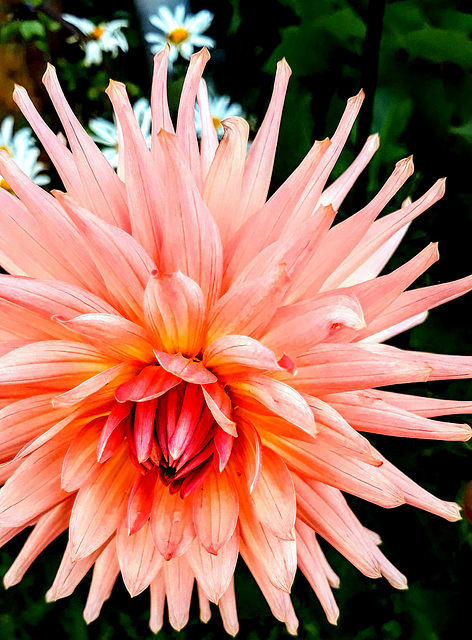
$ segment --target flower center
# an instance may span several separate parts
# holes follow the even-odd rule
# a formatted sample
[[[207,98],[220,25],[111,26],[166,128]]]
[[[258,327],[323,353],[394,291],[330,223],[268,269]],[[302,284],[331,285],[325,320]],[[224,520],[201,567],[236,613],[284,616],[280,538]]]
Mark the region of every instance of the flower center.
[[[189,38],[189,33],[184,27],[178,27],[172,31],[168,35],[168,40],[171,44],[178,45],[180,44]]]
[[[104,28],[101,26],[96,26],[94,30],[90,33],[89,37],[94,40],[98,40],[102,37],[104,32]]]
[[[218,130],[221,125],[221,119],[216,116],[212,116],[212,120],[215,130]]]
[[[13,192],[13,191],[11,187],[7,181],[0,176],[0,188],[7,190],[5,191]]]
[[[214,466],[218,467],[221,460],[220,450],[222,446],[226,448],[232,444],[232,436],[228,436],[218,425],[207,405],[200,385],[183,381],[159,397],[134,401],[116,402],[102,430],[102,445],[99,449],[99,459],[107,459],[125,438],[127,438],[131,460],[144,474],[157,467],[159,480],[168,487],[170,493],[180,492],[181,496],[185,497],[197,489]]]

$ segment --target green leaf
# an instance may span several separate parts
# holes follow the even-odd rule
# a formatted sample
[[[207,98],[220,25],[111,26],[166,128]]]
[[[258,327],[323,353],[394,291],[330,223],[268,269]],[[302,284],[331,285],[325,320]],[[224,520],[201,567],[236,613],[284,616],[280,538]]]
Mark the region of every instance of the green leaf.
[[[408,52],[412,57],[421,58],[437,63],[451,62],[455,63],[465,69],[472,68],[472,41],[469,39],[468,34],[451,30],[445,30],[426,26],[423,29],[411,32],[405,36],[405,45]]]

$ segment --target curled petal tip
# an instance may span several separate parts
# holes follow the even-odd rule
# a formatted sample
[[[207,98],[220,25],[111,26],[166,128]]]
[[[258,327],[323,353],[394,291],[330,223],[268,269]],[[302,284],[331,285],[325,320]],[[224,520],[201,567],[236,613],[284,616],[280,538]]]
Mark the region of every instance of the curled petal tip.
[[[292,71],[292,70],[285,57],[284,57],[279,61],[277,63],[277,69],[283,70],[289,75],[291,75]]]

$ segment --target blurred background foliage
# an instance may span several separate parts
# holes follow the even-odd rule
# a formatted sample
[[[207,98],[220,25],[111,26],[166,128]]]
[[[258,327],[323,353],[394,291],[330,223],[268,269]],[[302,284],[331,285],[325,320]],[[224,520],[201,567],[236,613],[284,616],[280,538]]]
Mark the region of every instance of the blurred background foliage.
[[[346,100],[363,88],[367,92],[363,110],[332,177],[344,170],[372,131],[380,133],[381,147],[338,214],[343,217],[361,208],[383,183],[400,159],[413,153],[417,171],[386,210],[396,209],[407,196],[418,197],[439,177],[448,176],[445,198],[415,221],[388,268],[396,267],[432,241],[438,241],[441,258],[416,284],[433,284],[468,275],[471,270],[472,192],[472,8],[466,0],[195,0],[190,3],[192,13],[208,8],[215,16],[207,34],[217,41],[205,76],[216,91],[241,104],[254,132],[260,124],[270,96],[276,62],[285,56],[293,71],[284,112],[273,185],[277,187],[296,166],[315,140],[333,134]],[[409,578],[410,590],[396,593],[385,581],[369,581],[329,547],[325,551],[342,580],[336,596],[342,612],[337,628],[328,624],[316,599],[302,576],[296,578],[292,596],[300,622],[299,637],[308,640],[447,640],[468,634],[472,593],[472,527],[466,520],[454,525],[408,507],[390,511],[347,498],[363,523],[381,534],[384,552]],[[132,0],[117,0],[106,9],[92,0],[5,3],[0,9],[0,118],[13,113],[19,126],[25,124],[10,98],[14,80],[27,87],[47,121],[58,131],[59,125],[39,80],[48,61],[55,64],[70,102],[85,125],[92,116],[112,117],[105,91],[109,77],[126,82],[132,100],[150,93],[151,64]],[[4,640],[25,640],[47,634],[71,640],[149,638],[147,594],[130,599],[120,582],[98,620],[87,627],[81,618],[88,587],[87,578],[69,599],[46,605],[43,595],[52,582],[66,539],[62,535],[35,563],[20,585],[0,594],[0,637]],[[469,444],[386,439],[379,436],[371,438],[384,454],[415,480],[444,499],[460,501],[464,486],[472,477],[472,455]],[[433,311],[425,323],[393,341],[397,346],[448,353],[472,354],[470,295]],[[124,30],[131,49],[114,59],[106,55],[102,65],[85,69],[80,45],[65,42],[70,34],[60,19],[62,11],[96,21],[127,18],[130,26]],[[275,621],[245,566],[238,566],[236,587],[241,626],[239,637],[250,640],[288,637],[284,627]],[[191,623],[178,635],[166,622],[161,638],[214,640],[224,635],[217,613],[207,626],[199,622],[197,602],[192,604]],[[461,399],[472,397],[469,381],[415,387],[411,392]],[[170,103],[175,110],[186,64],[181,58],[169,80]],[[10,542],[0,553],[1,575],[6,571],[25,538]],[[59,185],[51,167],[52,186]]]

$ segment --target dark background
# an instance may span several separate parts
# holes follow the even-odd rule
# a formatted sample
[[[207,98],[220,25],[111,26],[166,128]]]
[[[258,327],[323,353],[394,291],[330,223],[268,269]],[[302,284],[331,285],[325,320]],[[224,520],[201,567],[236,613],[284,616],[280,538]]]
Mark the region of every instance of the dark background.
[[[447,176],[447,193],[443,200],[415,221],[387,269],[396,267],[432,241],[438,241],[441,258],[416,284],[433,284],[471,274],[472,191],[472,10],[468,1],[451,0],[193,0],[190,10],[210,9],[216,16],[207,34],[217,41],[205,76],[218,92],[241,104],[254,131],[260,125],[269,99],[277,60],[285,56],[293,71],[285,108],[274,176],[274,189],[296,167],[313,142],[333,133],[347,98],[364,88],[367,96],[362,113],[332,177],[347,166],[370,132],[380,132],[381,146],[369,168],[342,207],[340,218],[360,209],[381,186],[399,159],[414,154],[416,172],[386,210],[397,208],[406,196],[418,197],[440,177]],[[299,638],[331,640],[447,640],[469,634],[472,597],[472,530],[467,520],[452,524],[407,506],[388,511],[348,496],[351,505],[364,524],[382,535],[384,552],[409,579],[410,590],[398,593],[386,582],[366,579],[336,552],[324,545],[329,560],[342,579],[336,596],[342,612],[337,627],[330,626],[304,577],[298,574],[293,590],[293,601],[300,620]],[[131,0],[117,0],[111,13],[100,14],[91,0],[28,6],[18,1],[4,5],[0,44],[0,117],[12,112],[23,123],[10,99],[12,79],[28,87],[49,123],[59,128],[39,81],[47,59],[55,64],[67,94],[83,122],[96,115],[112,118],[104,91],[109,77],[126,82],[133,100],[149,93],[150,77],[142,34]],[[99,620],[86,627],[82,617],[90,576],[81,583],[72,597],[53,604],[44,603],[44,595],[53,580],[66,540],[63,535],[35,562],[20,585],[0,594],[0,637],[4,640],[39,638],[43,633],[70,639],[153,638],[148,628],[148,597],[146,592],[131,601],[120,579]],[[472,457],[469,444],[387,439],[378,436],[370,440],[408,475],[441,498],[460,501],[464,485],[472,478]],[[128,17],[130,52],[106,59],[101,67],[83,68],[80,46],[65,43],[68,34],[50,15],[61,10],[95,20]],[[399,347],[472,355],[470,296],[435,310],[423,325],[391,341]],[[251,639],[288,637],[283,625],[274,620],[248,570],[240,563],[235,577],[241,629],[238,637]],[[189,625],[178,635],[166,622],[160,638],[213,640],[224,635],[217,610],[208,626],[198,622],[198,606],[194,601]],[[408,390],[458,399],[471,398],[470,382],[444,382]],[[4,573],[25,539],[21,535],[0,551],[0,575]],[[170,79],[170,101],[175,109],[185,67],[182,62]]]

